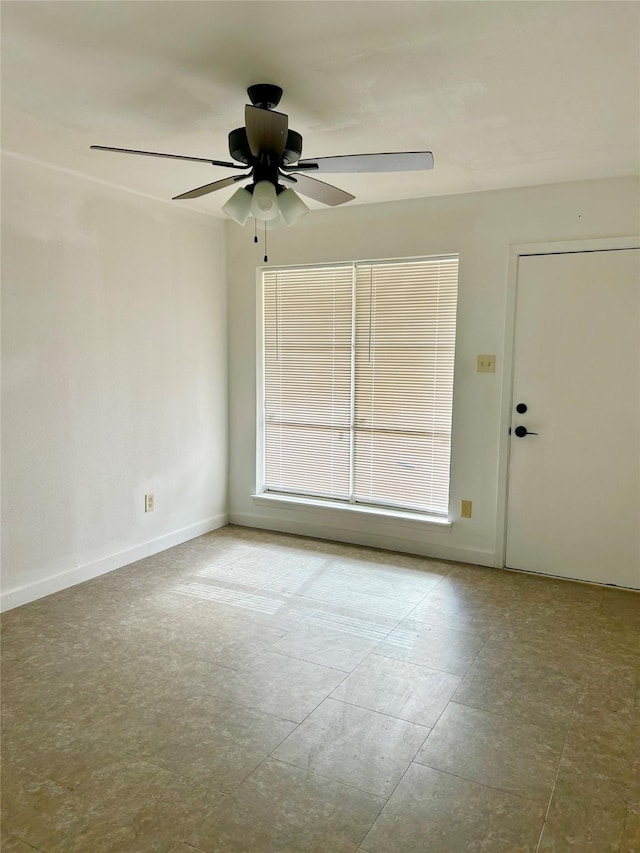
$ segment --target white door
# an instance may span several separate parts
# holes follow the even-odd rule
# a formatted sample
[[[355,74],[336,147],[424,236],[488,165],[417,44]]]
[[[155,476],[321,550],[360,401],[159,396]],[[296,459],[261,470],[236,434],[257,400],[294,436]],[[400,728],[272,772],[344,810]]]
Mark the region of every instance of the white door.
[[[519,258],[516,317],[514,378],[508,500],[506,566],[577,579],[640,589],[640,249],[619,250],[527,256]],[[529,434],[518,437],[525,427]],[[521,414],[516,407],[527,406]]]

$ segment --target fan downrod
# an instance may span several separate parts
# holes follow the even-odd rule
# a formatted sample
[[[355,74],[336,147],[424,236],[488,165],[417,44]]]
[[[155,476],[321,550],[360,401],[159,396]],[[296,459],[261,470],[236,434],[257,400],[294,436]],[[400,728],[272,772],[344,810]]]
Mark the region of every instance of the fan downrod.
[[[247,91],[252,104],[257,107],[269,110],[274,109],[279,103],[283,94],[282,88],[273,84],[256,84],[249,87]]]

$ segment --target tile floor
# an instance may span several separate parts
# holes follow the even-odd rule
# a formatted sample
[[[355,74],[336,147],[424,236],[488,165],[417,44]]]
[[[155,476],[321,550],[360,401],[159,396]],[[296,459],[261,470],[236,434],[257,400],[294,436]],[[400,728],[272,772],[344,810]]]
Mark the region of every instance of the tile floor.
[[[640,595],[516,573],[449,563],[229,526],[131,566],[5,614],[2,621],[3,853],[104,853],[281,853],[427,853],[544,851],[594,853],[640,851]]]

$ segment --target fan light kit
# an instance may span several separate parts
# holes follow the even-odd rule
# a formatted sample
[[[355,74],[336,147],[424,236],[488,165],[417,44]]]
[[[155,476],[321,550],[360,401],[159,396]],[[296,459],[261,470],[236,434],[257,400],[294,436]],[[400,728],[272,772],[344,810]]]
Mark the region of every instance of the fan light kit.
[[[336,206],[355,199],[353,195],[308,174],[365,173],[429,170],[433,168],[433,155],[428,151],[347,155],[302,159],[302,136],[288,127],[288,115],[274,111],[284,93],[280,87],[270,84],[255,84],[247,90],[251,104],[245,106],[245,126],[231,131],[229,135],[229,154],[236,162],[94,145],[90,148],[115,152],[201,162],[220,167],[241,170],[243,174],[237,174],[178,195],[174,200],[195,198],[233,185],[242,181],[251,181],[250,185],[238,189],[221,208],[225,214],[243,226],[251,214],[257,222],[264,222],[266,245],[266,232],[269,228],[294,225],[309,211],[298,193],[330,206]]]

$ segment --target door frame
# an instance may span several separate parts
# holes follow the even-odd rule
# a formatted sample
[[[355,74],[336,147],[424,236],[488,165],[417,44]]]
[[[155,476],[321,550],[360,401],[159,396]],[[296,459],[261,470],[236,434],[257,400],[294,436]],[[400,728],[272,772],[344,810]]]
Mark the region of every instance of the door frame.
[[[505,568],[508,513],[509,460],[510,442],[509,430],[512,415],[515,355],[515,335],[517,296],[517,287],[520,257],[536,255],[563,254],[640,248],[640,235],[552,242],[519,243],[509,245],[507,289],[505,316],[505,331],[503,361],[498,466],[498,484],[494,567]]]

